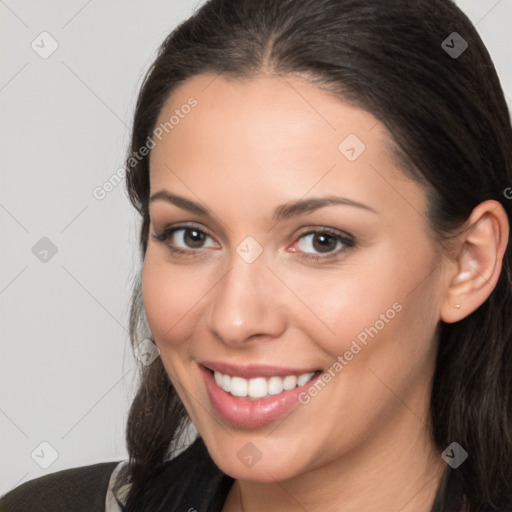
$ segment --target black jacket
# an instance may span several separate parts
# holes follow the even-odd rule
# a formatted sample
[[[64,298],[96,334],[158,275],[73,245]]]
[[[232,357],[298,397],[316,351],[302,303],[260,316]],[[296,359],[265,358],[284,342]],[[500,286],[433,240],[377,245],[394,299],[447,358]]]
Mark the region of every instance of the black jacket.
[[[119,462],[110,462],[74,468],[53,473],[27,482],[17,487],[0,498],[0,512],[104,512],[107,491],[112,473]],[[199,512],[220,512],[230,488],[234,480],[220,471],[211,459],[201,438],[198,437],[188,448],[171,460],[165,462],[163,470],[153,481],[151,496],[155,499],[150,509],[155,512],[186,512],[190,509]]]
[[[15,488],[0,499],[0,512],[105,512],[105,497],[111,474],[117,464],[116,462],[109,462],[65,470],[43,476],[27,482]]]

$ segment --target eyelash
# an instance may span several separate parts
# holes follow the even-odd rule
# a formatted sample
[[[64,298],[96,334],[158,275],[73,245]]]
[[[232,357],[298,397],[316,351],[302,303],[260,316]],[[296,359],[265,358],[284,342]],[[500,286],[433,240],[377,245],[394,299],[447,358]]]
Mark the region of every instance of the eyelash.
[[[346,234],[327,228],[318,228],[320,229],[310,230],[300,234],[297,238],[297,241],[309,235],[327,234],[343,244],[344,247],[328,254],[324,256],[320,256],[309,253],[300,253],[299,256],[307,260],[319,261],[331,259],[352,248],[356,247],[356,240],[350,235]],[[193,256],[196,250],[192,249],[188,250],[172,246],[167,240],[176,232],[182,230],[195,230],[206,235],[212,239],[208,232],[193,225],[185,224],[165,228],[160,234],[153,234],[152,237],[156,240],[165,244],[172,253],[188,256]]]

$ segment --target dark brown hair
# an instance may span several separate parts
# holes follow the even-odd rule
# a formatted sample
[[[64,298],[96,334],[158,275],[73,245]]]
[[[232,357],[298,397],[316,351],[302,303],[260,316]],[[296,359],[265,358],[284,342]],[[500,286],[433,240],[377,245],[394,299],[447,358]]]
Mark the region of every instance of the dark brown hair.
[[[203,72],[250,79],[265,69],[277,74],[297,73],[337,93],[339,97],[368,111],[385,124],[393,138],[405,174],[422,183],[428,193],[430,225],[441,243],[456,228],[462,226],[475,206],[486,199],[500,200],[511,222],[511,202],[503,192],[512,185],[512,133],[508,110],[492,60],[471,22],[451,0],[210,0],[166,38],[145,78],[135,110],[129,159],[148,141],[165,100],[186,80]],[[507,248],[499,281],[490,296],[480,308],[456,324],[440,324],[440,340],[430,405],[430,428],[435,445],[442,451],[455,440],[469,453],[469,457],[457,470],[447,467],[432,511],[460,511],[464,493],[468,512],[493,510],[504,512],[512,509],[512,329],[511,248]],[[189,419],[159,357],[151,366],[141,366],[141,384],[130,410],[126,433],[132,485],[125,508],[127,512],[147,510],[152,481],[173,452],[173,446]],[[148,238],[149,157],[129,166],[126,181],[130,200],[141,215],[140,248],[144,259]],[[144,314],[140,274],[134,283],[129,334],[134,345],[150,335]],[[459,56],[450,55],[441,44],[455,31],[469,44]],[[456,501],[449,503],[447,482],[461,491]]]

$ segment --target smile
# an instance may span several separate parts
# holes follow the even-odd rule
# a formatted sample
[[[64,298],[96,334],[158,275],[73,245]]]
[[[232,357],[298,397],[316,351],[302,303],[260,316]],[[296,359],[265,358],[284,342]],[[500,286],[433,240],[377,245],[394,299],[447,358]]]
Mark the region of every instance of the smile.
[[[288,414],[300,403],[298,397],[307,387],[312,385],[321,375],[321,370],[312,370],[304,369],[300,370],[256,365],[243,367],[221,363],[202,362],[199,366],[210,402],[217,414],[225,421],[234,426],[245,428],[258,428]]]
[[[316,372],[310,372],[299,375],[288,375],[284,377],[274,376],[269,378],[259,377],[248,379],[242,377],[225,374],[218,371],[214,371],[214,379],[218,386],[226,392],[236,397],[246,397],[250,399],[256,399],[279,394],[286,391],[302,386],[311,380]]]

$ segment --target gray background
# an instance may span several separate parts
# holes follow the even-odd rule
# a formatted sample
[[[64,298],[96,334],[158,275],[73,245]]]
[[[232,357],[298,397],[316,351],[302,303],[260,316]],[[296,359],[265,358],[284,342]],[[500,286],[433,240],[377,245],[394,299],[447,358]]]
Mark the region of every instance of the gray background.
[[[124,435],[128,407],[136,386],[135,360],[131,352],[127,330],[131,281],[140,265],[137,242],[138,220],[127,198],[123,181],[101,199],[94,198],[93,189],[100,187],[123,166],[136,92],[159,44],[176,24],[187,17],[202,1],[154,0],[149,2],[112,0],[68,0],[56,1],[0,0],[2,62],[0,68],[1,149],[0,172],[0,495],[27,480],[65,468],[127,458]],[[512,0],[461,0],[457,2],[476,25],[494,61],[511,108],[512,86]],[[54,44],[59,46],[48,58],[41,58]],[[45,238],[49,239],[58,252],[53,253]]]

